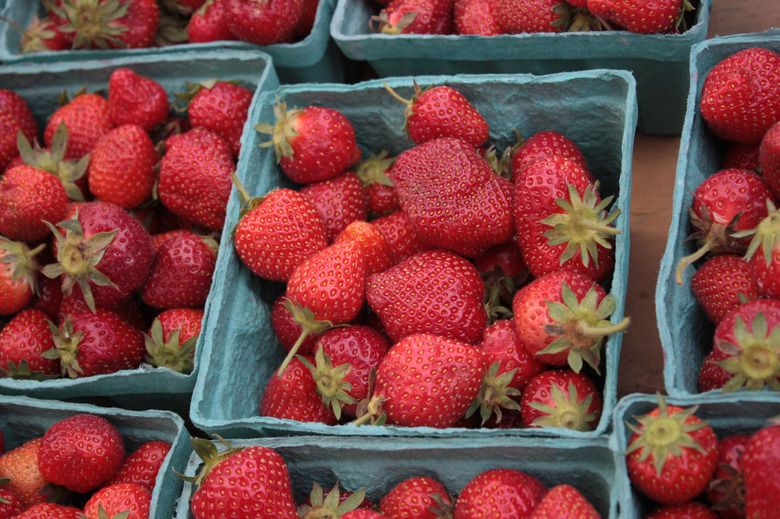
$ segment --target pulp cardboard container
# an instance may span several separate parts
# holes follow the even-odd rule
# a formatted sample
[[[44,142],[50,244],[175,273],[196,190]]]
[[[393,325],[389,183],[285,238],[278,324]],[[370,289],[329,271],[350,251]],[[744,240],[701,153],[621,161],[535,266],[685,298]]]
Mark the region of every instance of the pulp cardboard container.
[[[561,442],[554,439],[497,439],[441,440],[421,438],[407,438],[400,442],[377,438],[361,438],[361,442],[348,442],[336,437],[288,437],[230,441],[233,446],[261,446],[272,448],[284,458],[290,473],[295,503],[305,501],[315,482],[327,490],[339,483],[340,489],[354,492],[365,488],[367,498],[378,505],[383,495],[405,479],[420,476],[430,477],[440,481],[454,498],[470,480],[486,470],[501,468],[520,470],[538,479],[549,488],[557,484],[567,483],[580,490],[605,519],[617,517],[617,501],[615,473],[615,459],[604,438],[590,440],[574,439]],[[191,519],[190,502],[193,491],[192,485],[185,483],[176,511],[175,519]],[[196,475],[201,462],[193,452],[185,472],[186,476]]]
[[[258,416],[264,386],[286,353],[277,341],[269,321],[273,300],[282,292],[283,286],[264,281],[241,264],[228,233],[238,220],[239,204],[235,190],[230,197],[213,286],[223,287],[216,294],[206,323],[203,364],[192,396],[191,417],[194,424],[205,431],[235,438],[268,435],[312,434],[399,436],[498,436],[507,434],[553,436],[598,436],[608,431],[609,413],[616,399],[616,376],[622,335],[611,336],[606,342],[603,386],[605,412],[595,432],[580,433],[562,429],[486,430],[415,428],[309,424]],[[630,182],[631,162],[636,113],[634,78],[628,72],[603,70],[543,76],[501,75],[418,76],[420,87],[444,83],[464,93],[490,124],[490,140],[500,150],[514,143],[513,129],[519,129],[527,137],[544,130],[557,130],[572,139],[582,150],[595,177],[600,180],[602,196],[616,195],[613,205],[622,211],[615,225],[622,233],[616,238],[616,269],[606,288],[616,296],[617,308],[610,319],[619,323],[623,317],[628,263]],[[392,157],[413,145],[404,134],[404,107],[386,91],[380,79],[354,85],[288,85],[263,95],[250,109],[250,123],[275,123],[273,108],[277,97],[291,108],[312,105],[329,107],[341,111],[354,127],[364,157],[387,148]],[[275,187],[288,184],[276,163],[273,148],[259,148],[267,136],[249,131],[238,165],[238,176],[249,194],[257,197]],[[389,78],[386,83],[403,97],[412,96],[412,78]]]
[[[350,65],[330,36],[329,28],[337,0],[320,0],[311,34],[298,42],[262,46],[236,41],[225,41],[197,44],[182,44],[144,49],[134,49],[51,51],[24,54],[20,52],[20,35],[18,31],[6,23],[0,23],[0,62],[8,63],[23,62],[38,63],[42,62],[116,58],[125,56],[134,57],[151,54],[213,51],[219,53],[238,51],[264,51],[272,57],[280,80],[285,83],[310,82],[345,82]],[[5,9],[0,4],[0,14],[26,28],[36,15],[41,16],[45,13],[39,0],[6,0]],[[181,55],[183,61],[191,59]],[[257,70],[258,74],[262,72],[262,68]]]
[[[166,411],[130,411],[122,409],[101,407],[85,404],[68,403],[22,397],[0,396],[0,426],[5,440],[6,452],[32,439],[43,436],[50,426],[61,420],[73,415],[87,413],[101,416],[116,426],[124,439],[126,452],[131,453],[145,443],[151,441],[163,441],[172,445],[171,450],[163,463],[157,478],[151,504],[150,519],[170,519],[175,509],[177,500],[181,494],[184,482],[173,471],[181,473],[186,467],[192,448],[182,419],[174,413]]]
[[[116,68],[127,67],[141,75],[158,81],[169,94],[171,102],[175,101],[174,93],[185,91],[187,81],[198,82],[213,78],[243,81],[242,85],[258,93],[279,86],[270,55],[257,51],[211,51],[191,53],[186,61],[174,54],[147,55],[96,60],[48,63],[17,63],[0,67],[0,85],[21,95],[29,104],[37,120],[42,135],[46,119],[58,106],[58,95],[64,90],[71,94],[86,84],[90,92],[102,90],[107,94],[110,75]],[[58,379],[41,381],[0,378],[0,394],[23,395],[40,398],[96,401],[105,397],[124,407],[136,409],[164,409],[175,410],[186,416],[201,357],[202,337],[196,347],[194,372],[188,375],[178,373],[166,368],[125,370],[112,374],[72,379]],[[210,299],[206,304],[206,314],[211,309]]]
[[[367,20],[380,8],[371,0],[339,0],[331,24],[331,35],[346,56],[352,60],[365,61],[382,77],[427,74],[485,73],[521,73],[544,74],[602,68],[630,70],[636,78],[639,107],[638,130],[644,133],[662,135],[680,134],[689,84],[687,72],[689,55],[692,45],[706,39],[711,0],[700,0],[689,30],[681,34],[667,35],[643,35],[620,31],[605,32],[531,33],[485,37],[472,35],[388,35],[372,33]]]
[[[668,404],[684,407],[699,406],[695,416],[710,423],[719,439],[735,434],[751,434],[768,424],[767,420],[780,414],[780,398],[770,393],[753,392],[727,395],[719,394],[705,400],[697,396],[693,397],[666,398]],[[614,410],[615,427],[610,439],[612,449],[618,457],[617,472],[617,490],[619,497],[620,519],[640,519],[653,510],[656,505],[632,487],[628,475],[624,454],[628,445],[628,440],[632,433],[625,423],[637,424],[633,417],[645,415],[658,405],[657,395],[633,394],[620,399]]]
[[[725,142],[711,132],[702,118],[699,109],[703,84],[708,73],[720,61],[746,48],[759,46],[780,52],[780,30],[774,29],[761,33],[714,38],[693,47],[690,66],[691,90],[689,95],[677,166],[673,203],[673,212],[668,239],[660,267],[656,291],[656,311],[661,342],[664,352],[664,382],[668,394],[675,396],[686,396],[698,393],[697,384],[698,371],[706,356],[713,348],[714,326],[698,304],[691,290],[691,278],[699,264],[686,268],[681,286],[673,279],[680,259],[694,252],[696,243],[685,241],[691,230],[687,209],[693,201],[692,193],[702,181],[720,169],[725,150]],[[719,392],[710,391],[700,396],[705,399]]]

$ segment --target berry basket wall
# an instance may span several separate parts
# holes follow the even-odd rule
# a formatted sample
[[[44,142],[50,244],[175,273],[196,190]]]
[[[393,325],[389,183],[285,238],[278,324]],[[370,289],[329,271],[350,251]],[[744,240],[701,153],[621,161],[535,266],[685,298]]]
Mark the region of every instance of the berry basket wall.
[[[347,80],[349,63],[330,36],[330,24],[336,5],[336,0],[321,0],[319,4],[311,34],[298,42],[262,46],[236,41],[221,41],[212,43],[184,44],[144,49],[136,49],[49,51],[25,54],[20,51],[20,33],[8,24],[0,22],[0,63],[27,62],[72,61],[76,60],[118,58],[124,56],[140,56],[148,54],[214,51],[221,52],[261,50],[271,56],[281,81],[285,83],[312,82],[343,82]],[[5,9],[0,3],[0,14],[26,28],[35,17],[44,13],[40,0],[6,0]],[[262,69],[257,69],[256,73],[261,74]]]
[[[235,189],[230,197],[213,286],[220,286],[206,322],[203,364],[194,390],[190,417],[196,426],[207,432],[239,439],[267,435],[313,434],[404,436],[435,435],[443,436],[524,434],[551,436],[598,436],[609,430],[609,412],[616,399],[616,378],[622,335],[607,338],[603,375],[604,414],[595,431],[584,433],[563,429],[487,430],[384,427],[346,425],[328,426],[258,416],[264,386],[285,355],[270,326],[271,306],[281,287],[259,279],[240,263],[228,232],[238,220],[239,201]],[[519,129],[527,137],[544,130],[556,130],[568,136],[581,148],[595,177],[600,180],[602,196],[616,195],[614,205],[622,210],[615,226],[622,232],[616,239],[616,267],[606,289],[615,295],[618,307],[610,318],[618,323],[623,317],[628,261],[631,158],[636,119],[635,80],[627,72],[602,70],[544,76],[504,75],[421,76],[415,79],[421,87],[444,83],[462,92],[487,120],[491,128],[489,141],[501,149],[514,143],[513,129]],[[276,122],[273,110],[277,97],[291,108],[314,105],[340,110],[353,125],[364,157],[387,148],[392,156],[412,146],[404,132],[404,107],[385,90],[381,79],[352,85],[285,85],[254,100],[249,117],[252,124]],[[260,196],[275,187],[286,184],[276,162],[273,149],[258,147],[265,137],[254,130],[249,132],[239,161],[238,176],[250,196]],[[386,83],[402,96],[411,97],[412,78],[389,78]]]
[[[424,476],[436,479],[454,496],[472,479],[482,472],[493,468],[507,468],[522,471],[538,479],[548,487],[564,483],[574,486],[588,499],[605,519],[616,517],[617,503],[614,457],[607,447],[606,439],[573,439],[563,443],[554,439],[453,439],[445,441],[422,438],[409,438],[401,442],[389,442],[376,438],[362,438],[360,442],[350,443],[335,437],[290,437],[286,438],[241,439],[229,442],[235,447],[262,446],[273,449],[283,457],[290,473],[294,498],[298,504],[309,495],[315,482],[327,490],[339,483],[340,489],[354,492],[365,488],[367,498],[377,505],[382,496],[400,482],[411,477]],[[192,517],[189,504],[194,489],[186,482],[176,510],[176,519],[188,519]],[[185,473],[186,477],[197,474],[201,461],[193,452]]]
[[[87,413],[101,416],[116,426],[124,439],[126,452],[132,452],[143,444],[150,441],[163,441],[171,445],[171,449],[159,472],[153,494],[149,519],[168,519],[172,516],[183,488],[183,481],[173,471],[180,473],[186,468],[189,456],[192,451],[184,421],[174,413],[166,411],[132,411],[115,408],[98,407],[87,404],[69,403],[23,397],[0,396],[0,426],[5,440],[6,452],[32,439],[42,436],[50,426],[62,419],[78,414]]]
[[[711,132],[702,118],[699,109],[703,83],[709,71],[722,60],[746,48],[759,46],[780,52],[780,30],[774,29],[760,33],[715,38],[693,46],[690,66],[691,90],[689,95],[677,166],[672,218],[667,242],[660,268],[656,291],[656,311],[661,343],[664,350],[664,383],[669,395],[682,397],[699,393],[697,386],[699,369],[713,344],[714,327],[695,299],[691,287],[691,278],[696,269],[690,265],[684,272],[682,285],[675,282],[675,271],[680,259],[694,252],[695,243],[686,239],[691,230],[689,217],[686,208],[692,203],[692,193],[703,180],[719,170],[725,153],[725,142]],[[717,396],[718,390],[700,394],[702,399]]]
[[[639,106],[638,130],[644,133],[662,135],[676,135],[681,131],[689,82],[687,71],[691,45],[706,39],[711,0],[701,0],[698,4],[692,26],[682,34],[647,35],[635,34],[624,31],[601,32],[531,33],[493,36],[459,35],[389,35],[372,33],[369,29],[368,19],[379,10],[377,4],[369,0],[339,0],[331,24],[331,35],[346,56],[353,60],[367,62],[381,77],[423,74],[492,73],[521,73],[544,74],[600,68],[631,70],[637,81],[637,95]]]
[[[258,93],[279,86],[270,56],[258,51],[232,51],[228,53],[211,50],[189,54],[186,60],[174,54],[143,55],[108,59],[49,63],[18,63],[3,66],[0,72],[0,83],[3,88],[17,92],[27,101],[41,128],[45,127],[46,117],[53,113],[58,106],[58,97],[63,90],[71,94],[86,84],[89,92],[101,90],[107,92],[110,74],[118,68],[126,67],[161,84],[169,94],[171,102],[175,101],[174,93],[186,91],[186,81],[197,82],[214,78],[240,80],[244,86]],[[200,361],[203,337],[196,347],[194,371],[190,374],[178,373],[166,368],[141,368],[134,370],[125,370],[112,374],[72,379],[32,380],[0,378],[0,393],[50,399],[90,400],[107,398],[123,407],[134,409],[166,409],[178,411],[186,416]],[[206,314],[211,306],[210,297],[206,304]]]

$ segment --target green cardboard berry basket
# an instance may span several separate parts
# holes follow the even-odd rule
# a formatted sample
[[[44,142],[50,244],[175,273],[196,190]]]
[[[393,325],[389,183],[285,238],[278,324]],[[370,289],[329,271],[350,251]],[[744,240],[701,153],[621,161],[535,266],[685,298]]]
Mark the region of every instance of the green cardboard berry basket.
[[[186,467],[192,450],[185,424],[181,417],[169,411],[132,411],[116,408],[99,407],[87,404],[71,403],[49,400],[42,400],[25,397],[0,396],[0,426],[5,442],[6,452],[42,435],[55,423],[70,416],[85,413],[101,416],[117,427],[125,442],[125,450],[129,454],[148,441],[163,441],[171,444],[171,449],[158,474],[151,504],[149,519],[168,519],[172,517],[183,488],[183,481],[173,471],[181,473]]]
[[[507,468],[522,471],[538,479],[548,487],[565,483],[574,486],[591,502],[604,519],[617,518],[617,482],[615,478],[615,459],[608,447],[606,438],[569,440],[563,443],[552,438],[496,439],[450,439],[445,441],[426,438],[408,438],[401,442],[384,440],[380,438],[361,438],[361,442],[346,442],[341,437],[289,437],[282,438],[242,439],[229,441],[235,447],[262,446],[273,449],[283,457],[290,473],[294,498],[298,504],[310,494],[314,482],[328,490],[338,483],[340,489],[354,492],[365,488],[367,498],[378,505],[383,495],[403,480],[419,476],[431,477],[442,483],[451,495],[456,496],[468,482],[484,470]],[[186,482],[176,510],[175,519],[191,519],[190,504],[193,486]],[[194,452],[185,471],[186,476],[196,475],[201,462]]]
[[[675,271],[680,259],[694,252],[696,243],[685,241],[691,231],[687,208],[693,200],[692,193],[703,180],[720,169],[726,144],[709,130],[699,111],[703,83],[709,71],[722,60],[746,48],[759,46],[780,52],[780,30],[774,29],[759,33],[715,38],[693,46],[690,66],[691,90],[689,95],[677,166],[673,203],[673,213],[667,242],[660,268],[656,289],[656,312],[661,343],[664,350],[664,381],[668,395],[679,396],[698,394],[697,382],[699,369],[713,345],[714,327],[698,304],[691,290],[691,278],[698,265],[688,266],[684,272],[682,286],[675,282]],[[701,395],[702,398],[713,396],[720,391],[713,390]]]
[[[719,394],[705,400],[698,396],[680,397],[670,397],[666,399],[667,404],[684,407],[699,406],[696,415],[710,424],[719,439],[735,434],[751,434],[768,424],[767,420],[780,415],[780,398],[770,393],[754,392],[750,394]],[[659,400],[656,395],[642,394],[632,394],[620,399],[614,410],[614,430],[610,438],[610,444],[617,457],[617,489],[621,519],[640,519],[653,510],[656,505],[632,487],[628,475],[624,454],[627,448],[631,432],[625,422],[636,424],[634,417],[641,416],[656,408]]]
[[[688,60],[692,45],[706,39],[711,0],[700,0],[690,27],[685,33],[669,35],[643,35],[620,31],[607,32],[533,33],[494,36],[458,35],[388,35],[372,33],[367,20],[378,10],[378,5],[370,0],[339,0],[331,24],[331,35],[346,56],[354,61],[366,61],[381,77],[426,74],[487,73],[523,73],[544,74],[602,68],[630,70],[636,78],[639,109],[638,128],[643,134],[676,135],[681,131],[688,87]]]
[[[265,52],[272,57],[280,80],[285,83],[292,83],[316,81],[321,82],[345,82],[349,73],[349,63],[330,36],[329,27],[336,5],[336,0],[320,0],[312,31],[308,36],[298,42],[262,46],[236,41],[222,41],[210,43],[184,44],[144,49],[134,49],[51,51],[24,54],[20,52],[20,33],[8,24],[0,22],[0,62],[8,63],[21,62],[37,63],[41,62],[115,58],[126,56],[142,56],[146,54],[172,53],[177,55],[183,52],[196,51],[200,52],[212,50],[218,52],[246,51],[259,50]],[[40,0],[5,0],[6,4],[0,14],[26,28],[36,15],[44,15]],[[179,59],[187,60],[186,54]]]
[[[610,411],[616,400],[616,377],[622,335],[611,336],[606,342],[604,377],[604,414],[595,431],[584,433],[564,429],[482,430],[356,426],[352,424],[331,426],[259,417],[259,403],[266,383],[286,353],[278,343],[269,322],[272,303],[284,287],[260,279],[241,264],[228,233],[238,220],[239,201],[235,189],[229,201],[214,282],[221,290],[216,293],[206,325],[201,371],[194,389],[190,415],[193,423],[204,431],[234,438],[270,435],[319,434],[375,436],[497,436],[509,434],[551,436],[598,436],[608,431]],[[628,268],[630,181],[632,150],[636,119],[635,80],[627,72],[601,70],[543,76],[521,75],[418,76],[418,85],[446,84],[461,91],[485,117],[491,128],[489,141],[501,150],[514,142],[513,128],[521,130],[526,137],[544,130],[557,130],[572,139],[582,150],[595,177],[600,180],[602,196],[616,195],[613,205],[622,211],[615,225],[621,232],[616,241],[616,267],[606,288],[615,295],[618,306],[611,318],[615,322],[622,321]],[[275,123],[273,108],[277,97],[291,108],[312,105],[329,107],[341,111],[353,125],[364,157],[387,148],[392,156],[412,146],[404,133],[404,107],[385,90],[382,80],[373,80],[353,85],[285,85],[256,99],[250,110],[250,123]],[[259,147],[266,137],[251,129],[245,140],[238,166],[238,176],[249,194],[257,197],[286,182],[277,166],[273,149]],[[387,78],[388,85],[407,99],[412,93],[412,78]]]
[[[127,67],[141,75],[158,81],[169,94],[171,102],[175,101],[174,93],[186,90],[186,81],[198,82],[213,78],[239,80],[258,95],[263,90],[277,88],[278,80],[269,55],[258,51],[210,51],[191,53],[185,61],[175,54],[162,54],[67,62],[45,63],[16,63],[0,67],[0,85],[21,95],[29,104],[37,120],[42,135],[46,119],[58,106],[58,95],[65,90],[71,94],[86,84],[89,92],[102,90],[107,96],[109,76],[116,68]],[[99,400],[107,398],[121,406],[136,409],[164,409],[175,410],[186,416],[200,361],[203,341],[201,336],[196,347],[194,372],[186,375],[165,368],[142,368],[103,375],[72,379],[57,379],[41,381],[0,378],[0,394],[23,395],[44,399]],[[204,308],[207,314],[211,306],[211,296]]]

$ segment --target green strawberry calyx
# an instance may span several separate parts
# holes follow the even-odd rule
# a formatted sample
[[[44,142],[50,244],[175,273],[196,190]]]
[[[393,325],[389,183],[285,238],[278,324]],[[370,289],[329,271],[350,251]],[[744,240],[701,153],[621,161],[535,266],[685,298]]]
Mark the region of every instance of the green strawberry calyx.
[[[588,412],[594,396],[590,393],[581,401],[575,384],[570,381],[567,393],[554,382],[551,387],[550,396],[553,401],[553,405],[536,402],[529,403],[532,408],[545,414],[533,420],[532,425],[538,427],[559,427],[579,431],[590,431],[594,428],[590,425],[599,418],[597,414]]]
[[[195,363],[193,357],[198,335],[191,337],[181,344],[180,337],[180,330],[176,329],[170,332],[167,342],[164,339],[162,325],[159,319],[155,318],[150,328],[150,334],[144,334],[146,352],[147,350],[146,361],[154,367],[167,368],[179,373],[191,373]]]
[[[365,488],[353,493],[341,503],[339,503],[341,496],[338,483],[326,494],[321,486],[316,482],[314,482],[312,491],[309,497],[311,505],[305,504],[298,507],[297,512],[302,519],[337,519],[348,512],[356,509],[361,505],[365,498]]]
[[[405,29],[414,22],[415,18],[417,17],[418,11],[412,11],[404,13],[397,21],[395,24],[391,23],[388,13],[383,9],[378,15],[372,16],[369,20],[369,29],[373,32],[380,32],[383,34],[395,35],[402,34]]]
[[[51,331],[55,347],[41,353],[41,356],[50,360],[59,359],[60,361],[62,375],[72,378],[77,378],[84,372],[78,360],[79,346],[84,337],[83,331],[74,333],[73,325],[69,316],[63,323],[60,330],[53,322],[49,321],[48,324]]]
[[[130,28],[117,22],[127,15],[131,2],[121,2],[117,0],[63,0],[60,6],[54,4],[50,7],[56,15],[67,20],[66,24],[59,28],[61,32],[74,34],[74,40],[72,45],[73,49],[90,48],[108,49],[109,44],[121,47],[125,45],[118,37]]]
[[[495,414],[497,424],[503,419],[503,408],[520,412],[520,405],[517,401],[522,394],[519,389],[509,386],[518,368],[499,374],[500,362],[496,361],[490,365],[483,378],[482,385],[477,397],[472,403],[465,416],[470,417],[479,409],[481,420],[483,426]]]
[[[34,148],[21,131],[17,137],[17,147],[25,164],[40,170],[46,171],[58,177],[62,183],[70,200],[79,201],[84,201],[83,193],[75,182],[84,176],[89,164],[90,154],[86,154],[78,159],[65,159],[69,135],[66,124],[62,121],[54,133],[50,150],[43,149],[36,143]]]
[[[36,281],[35,272],[37,268],[37,263],[34,258],[38,254],[46,247],[45,243],[38,246],[31,250],[25,243],[11,240],[0,235],[0,262],[10,266],[11,278],[14,282],[26,277],[28,285],[34,293],[36,290]]]
[[[753,229],[733,233],[735,238],[740,238],[752,236],[751,240],[744,255],[744,259],[749,261],[760,248],[763,254],[767,267],[771,264],[773,253],[773,249],[780,244],[780,212],[771,200],[767,200],[768,215]]]
[[[203,462],[203,466],[196,476],[186,476],[178,472],[174,468],[174,473],[184,481],[194,484],[196,489],[200,487],[210,471],[218,464],[233,455],[244,449],[240,447],[234,447],[220,436],[215,434],[214,436],[225,449],[221,452],[216,442],[203,438],[195,437],[191,437],[191,443],[194,451]]]
[[[287,298],[282,306],[291,314],[295,322],[301,326],[301,333],[296,341],[291,348],[277,371],[277,376],[281,378],[288,365],[296,355],[299,348],[309,334],[313,333],[318,335],[323,333],[333,326],[332,321],[317,320],[313,311],[306,307],[303,307]]]
[[[264,123],[259,123],[253,128],[260,133],[272,135],[272,140],[261,143],[259,146],[264,148],[273,146],[275,152],[277,163],[279,163],[283,157],[292,158],[294,153],[290,141],[300,135],[296,128],[296,118],[304,111],[296,108],[291,110],[287,110],[287,103],[279,100],[277,95],[276,100],[277,102],[273,109],[276,120],[275,125]]]
[[[367,159],[363,161],[356,167],[355,172],[365,187],[373,184],[378,184],[390,187],[394,186],[392,181],[385,172],[390,169],[395,160],[393,157],[388,158],[389,150],[383,150],[377,154],[371,154]]]
[[[716,363],[733,376],[722,388],[722,392],[733,392],[743,387],[748,390],[760,390],[767,386],[774,391],[780,390],[780,326],[776,326],[769,330],[766,315],[760,311],[752,320],[751,326],[752,330],[748,330],[748,324],[740,317],[736,318],[734,329],[735,344],[722,340],[716,341],[716,346],[730,357]]]
[[[334,367],[330,358],[321,348],[317,348],[314,365],[306,357],[299,356],[297,357],[311,372],[323,401],[326,406],[332,409],[337,419],[341,420],[342,404],[356,404],[357,400],[348,393],[352,388],[351,384],[343,380],[351,368],[351,364],[345,363]]]

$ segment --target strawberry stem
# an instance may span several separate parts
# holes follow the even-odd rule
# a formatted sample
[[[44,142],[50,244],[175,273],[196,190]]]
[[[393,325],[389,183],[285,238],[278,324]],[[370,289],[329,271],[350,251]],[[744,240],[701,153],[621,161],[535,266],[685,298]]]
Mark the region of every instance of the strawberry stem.
[[[689,255],[682,258],[678,264],[675,275],[675,279],[678,285],[682,285],[683,281],[683,272],[688,265],[692,264],[704,256],[711,251],[716,243],[714,240],[707,240],[700,249]]]
[[[285,309],[291,313],[296,323],[300,325],[302,329],[298,338],[291,348],[277,371],[277,377],[281,378],[284,372],[296,354],[301,345],[310,333],[322,334],[334,324],[329,321],[320,321],[316,320],[313,312],[309,309],[301,306],[288,299],[286,299],[283,305]]]

